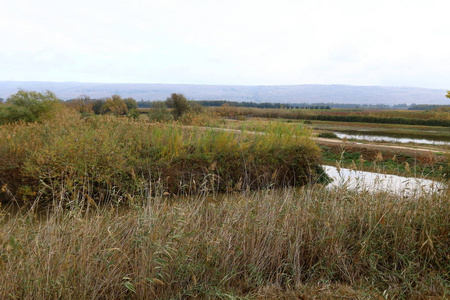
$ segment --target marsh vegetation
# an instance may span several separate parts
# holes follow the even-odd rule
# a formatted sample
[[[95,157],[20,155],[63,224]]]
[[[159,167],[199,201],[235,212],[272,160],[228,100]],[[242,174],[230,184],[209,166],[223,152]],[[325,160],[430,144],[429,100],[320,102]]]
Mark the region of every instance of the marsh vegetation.
[[[47,114],[33,122],[23,120],[0,125],[0,185],[1,189],[0,238],[0,298],[25,299],[48,298],[175,299],[206,298],[221,299],[358,297],[420,299],[430,297],[449,297],[450,194],[443,182],[440,192],[397,194],[386,191],[356,190],[344,185],[326,187],[327,179],[321,167],[323,151],[313,139],[313,131],[302,122],[273,121],[225,120],[234,112],[225,106],[214,112],[192,108],[176,118],[170,107],[161,106],[157,112],[164,116],[171,114],[172,118],[155,119],[144,114],[135,117],[111,112],[104,115],[95,115],[59,105],[57,114]],[[374,161],[379,172],[382,161],[379,155]],[[366,162],[351,159],[355,165]],[[341,151],[340,164],[345,158]]]

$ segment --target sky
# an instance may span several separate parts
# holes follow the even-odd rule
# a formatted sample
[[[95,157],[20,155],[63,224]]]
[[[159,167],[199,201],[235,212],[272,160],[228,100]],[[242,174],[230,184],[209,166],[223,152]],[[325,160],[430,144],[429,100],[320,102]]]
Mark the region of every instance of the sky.
[[[275,1],[255,0],[88,0],[0,0],[0,81],[68,81],[122,83],[153,83],[243,85],[339,84],[400,86],[450,89],[450,0],[279,0]]]

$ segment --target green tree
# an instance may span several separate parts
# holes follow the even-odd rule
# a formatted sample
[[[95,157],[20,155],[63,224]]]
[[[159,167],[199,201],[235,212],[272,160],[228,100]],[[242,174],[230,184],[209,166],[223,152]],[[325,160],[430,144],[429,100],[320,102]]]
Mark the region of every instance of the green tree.
[[[129,98],[125,98],[124,101],[128,109],[129,110],[136,109],[138,108],[138,104],[136,100],[134,98],[128,97]]]
[[[447,91],[447,93],[446,97],[449,98],[450,98],[450,91]]]
[[[138,119],[139,115],[139,113],[137,109],[138,108],[138,104],[136,100],[134,98],[128,97],[129,98],[125,98],[124,101],[127,107],[129,117],[134,119]]]
[[[20,90],[15,94],[11,95],[1,107],[0,112],[0,124],[16,122],[21,120],[27,122],[41,121],[52,117],[56,115],[58,110],[61,106],[60,101],[52,91],[45,91],[43,94],[35,91],[30,91]]]
[[[97,99],[93,100],[93,102],[92,109],[94,113],[95,114],[102,114],[102,108],[105,103],[106,100],[104,99]]]
[[[93,113],[93,106],[94,102],[89,96],[85,95],[81,95],[76,98],[68,101],[67,102],[67,106],[71,107],[75,109],[79,112],[83,114],[89,114]]]
[[[183,115],[191,110],[191,107],[185,96],[181,94],[173,93],[170,97],[166,99],[166,105],[170,108],[172,108],[172,113],[175,119],[177,120]]]
[[[101,109],[101,113],[104,114],[122,115],[126,115],[128,111],[127,105],[126,104],[124,100],[118,95],[112,95],[111,97],[106,99]]]

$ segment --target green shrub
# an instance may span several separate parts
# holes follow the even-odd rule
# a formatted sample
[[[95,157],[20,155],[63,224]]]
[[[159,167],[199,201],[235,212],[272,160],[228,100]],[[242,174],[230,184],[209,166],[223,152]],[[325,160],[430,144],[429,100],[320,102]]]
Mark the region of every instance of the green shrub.
[[[41,121],[48,119],[56,115],[61,106],[60,102],[54,93],[47,91],[43,93],[32,91],[19,90],[17,93],[8,98],[5,104],[0,106],[0,125],[3,124],[12,123],[20,121],[28,122]]]
[[[177,120],[183,115],[191,111],[192,110],[191,106],[187,100],[184,95],[175,93],[173,93],[166,101],[166,105],[170,108],[172,108],[172,113],[175,119],[176,120]]]
[[[117,116],[120,115],[126,115],[128,112],[128,107],[125,101],[118,95],[112,95],[112,96],[106,99],[101,108],[100,111],[103,114],[112,114]]]
[[[173,116],[167,108],[165,102],[161,101],[156,101],[152,103],[152,107],[147,114],[148,117],[150,121],[155,122],[168,122],[173,120]]]

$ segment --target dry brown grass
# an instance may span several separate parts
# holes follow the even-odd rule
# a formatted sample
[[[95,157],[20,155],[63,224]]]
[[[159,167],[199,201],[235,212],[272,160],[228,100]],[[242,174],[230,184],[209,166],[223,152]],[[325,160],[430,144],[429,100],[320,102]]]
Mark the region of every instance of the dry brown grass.
[[[448,296],[449,266],[450,199],[448,194],[437,194],[411,199],[403,199],[387,194],[360,194],[345,190],[330,191],[320,188],[304,188],[241,194],[179,198],[148,198],[146,203],[137,203],[127,208],[104,206],[99,209],[80,209],[64,210],[57,206],[50,212],[25,212],[16,216],[2,216],[0,230],[0,299],[49,299],[53,298],[74,299],[184,299],[197,298],[232,299],[242,298],[255,299],[330,299],[342,297],[374,299],[387,298],[421,299]]]

